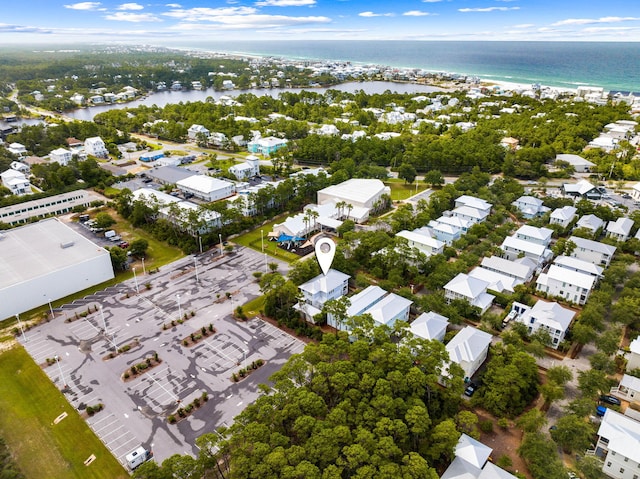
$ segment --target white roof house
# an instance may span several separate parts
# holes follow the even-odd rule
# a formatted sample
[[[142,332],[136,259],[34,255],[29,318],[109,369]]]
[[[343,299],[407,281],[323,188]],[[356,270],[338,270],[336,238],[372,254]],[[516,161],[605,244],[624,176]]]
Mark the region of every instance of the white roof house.
[[[233,174],[239,180],[243,180],[247,178],[251,178],[260,175],[259,162],[259,158],[253,155],[247,157],[245,162],[233,165],[228,169],[229,173]]]
[[[598,440],[596,446],[596,454],[604,458],[602,470],[607,476],[618,479],[626,479],[637,473],[640,467],[640,422],[607,408],[601,422],[598,432]]]
[[[350,276],[334,269],[330,269],[327,273],[327,275],[321,274],[310,280],[300,285],[299,289],[302,294],[302,300],[298,306],[309,321],[313,321],[313,316],[321,312],[321,309],[328,300],[340,298],[348,293],[348,281]]]
[[[92,155],[98,158],[106,158],[108,155],[108,151],[104,142],[100,137],[92,137],[86,139],[84,143],[85,152],[89,155]]]
[[[25,156],[27,153],[26,147],[22,144],[15,142],[10,144],[9,144],[8,148],[7,148],[9,152],[19,157]]]
[[[543,201],[535,197],[525,195],[512,202],[512,205],[519,209],[523,215],[523,217],[529,219],[533,218],[537,216],[541,216],[551,209],[543,205]]]
[[[546,293],[551,296],[558,296],[577,304],[585,304],[595,284],[597,278],[591,275],[571,270],[552,264],[547,272],[539,275],[536,284],[536,289]]]
[[[590,172],[591,168],[595,166],[595,164],[585,159],[578,155],[572,154],[556,154],[556,161],[563,161],[568,163],[574,168],[575,172],[582,173]]]
[[[599,230],[604,227],[605,223],[604,221],[595,215],[591,214],[584,215],[576,222],[575,228],[585,228],[595,233]]]
[[[626,369],[629,370],[640,368],[640,335],[630,342],[629,349],[629,353],[627,356],[627,365]]]
[[[611,393],[618,397],[619,397],[630,402],[635,401],[640,398],[640,378],[635,377],[630,375],[624,374],[617,388],[612,388]]]
[[[570,206],[565,206],[560,208],[556,208],[550,215],[550,224],[558,224],[564,228],[568,227],[575,217],[577,212],[577,208]]]
[[[635,201],[640,201],[640,183],[637,183],[633,185],[630,194]]]
[[[489,461],[492,449],[467,435],[463,433],[459,439],[458,443],[455,450],[455,457],[453,461],[441,477],[441,479],[516,479],[516,477]]]
[[[507,236],[503,241],[501,248],[503,252],[503,257],[510,260],[516,260],[523,255],[531,259],[540,265],[551,259],[553,255],[552,251],[542,244],[535,243],[518,238],[514,236]]]
[[[8,169],[0,174],[0,178],[2,185],[9,189],[13,195],[22,195],[31,194],[31,185],[29,180],[25,174],[14,169]]]
[[[397,233],[396,236],[406,239],[410,247],[417,249],[428,256],[442,253],[444,248],[445,243],[431,236],[430,231],[426,228],[422,228],[411,231],[403,230]]]
[[[354,208],[345,208],[345,214],[357,222],[363,222],[367,220],[371,209],[375,207],[383,195],[390,195],[390,188],[381,181],[377,179],[356,179],[354,178],[333,186],[328,187],[318,191],[317,196],[317,201],[320,206],[331,201],[337,203],[343,201]],[[355,216],[356,208],[362,208],[365,214],[361,216]]]
[[[475,466],[481,469],[487,461],[492,453],[492,449],[478,441],[463,433],[459,439],[458,443],[455,449],[455,456],[465,460]]]
[[[574,257],[600,265],[605,267],[609,265],[614,254],[617,248],[606,244],[595,241],[582,238],[575,236],[570,236],[569,241],[574,243],[576,246],[571,253],[570,256]]]
[[[492,340],[492,335],[470,326],[465,326],[458,334],[457,333],[445,347],[451,361],[460,365],[464,371],[466,377],[471,378],[487,357],[489,347]]]
[[[444,216],[444,215],[435,220],[441,223],[453,226],[465,232],[474,224],[473,222],[463,218],[454,216]]]
[[[606,233],[607,237],[613,238],[618,241],[626,241],[629,237],[634,223],[632,219],[621,217],[615,221],[611,221],[607,224]]]
[[[235,192],[235,186],[233,183],[204,175],[194,175],[181,180],[176,183],[177,188],[186,193],[206,201],[214,201],[232,196]]]
[[[551,337],[551,346],[556,349],[563,340],[570,325],[576,313],[569,309],[565,308],[554,302],[548,302],[540,300],[531,308],[525,310],[522,314],[517,317],[517,320],[527,326],[530,334],[542,328],[548,332]]]
[[[469,276],[489,283],[487,289],[501,293],[505,291],[512,293],[514,292],[514,287],[519,284],[515,278],[504,274],[479,267],[474,267],[468,274]]]
[[[523,225],[515,232],[514,236],[519,239],[538,244],[548,246],[551,240],[553,230],[547,228],[541,227],[536,227],[528,225]]]
[[[71,161],[72,157],[72,152],[63,148],[59,148],[50,152],[49,157],[51,162],[58,162],[61,166],[65,166]]]
[[[601,278],[603,274],[604,268],[595,264],[574,257],[561,255],[555,258],[554,264],[563,268],[591,275],[597,278]]]
[[[200,136],[206,138],[210,137],[210,132],[207,128],[202,125],[198,124],[193,124],[188,130],[188,138],[191,140],[196,140]]]
[[[593,184],[586,180],[581,180],[575,183],[564,183],[562,186],[565,195],[576,197],[583,197],[596,199],[601,197],[601,193],[599,189]]]
[[[475,208],[468,206],[464,205],[456,208],[451,212],[453,216],[467,220],[475,224],[476,223],[482,222],[488,217],[489,213],[488,211],[479,210]]]
[[[489,215],[492,205],[492,204],[482,199],[475,197],[467,195],[463,195],[455,199],[455,207],[466,206],[474,208],[483,212]]]
[[[30,169],[29,165],[20,161],[12,161],[10,164],[10,168],[25,174],[29,173]]]
[[[496,256],[482,258],[481,265],[484,269],[497,272],[507,276],[510,276],[516,279],[516,284],[522,284],[528,282],[532,279],[537,266],[536,262],[526,257],[516,259],[512,261]]]
[[[491,295],[486,292],[489,285],[487,281],[471,277],[465,273],[460,273],[444,286],[445,296],[448,302],[455,299],[460,299],[468,301],[471,305],[477,307],[484,313],[491,305],[495,296]]]
[[[448,318],[432,311],[427,313],[423,313],[412,322],[410,326],[410,331],[413,335],[426,340],[434,340],[443,341],[446,333],[447,327],[449,323]]]

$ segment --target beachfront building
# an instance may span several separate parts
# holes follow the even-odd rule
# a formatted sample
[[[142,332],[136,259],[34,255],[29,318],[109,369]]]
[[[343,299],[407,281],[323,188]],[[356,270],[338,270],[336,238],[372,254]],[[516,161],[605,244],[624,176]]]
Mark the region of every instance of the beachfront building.
[[[486,312],[491,305],[496,296],[486,293],[490,282],[475,278],[463,273],[460,273],[444,286],[445,296],[447,303],[457,299],[466,301],[472,306],[479,308],[482,313]]]
[[[571,252],[570,256],[590,262],[594,264],[606,267],[609,265],[616,250],[616,247],[599,242],[574,236],[571,236],[568,240],[577,246]]]
[[[577,212],[577,208],[570,206],[565,206],[560,208],[556,208],[550,215],[550,224],[555,224],[560,226],[563,228],[567,228],[575,218]]]

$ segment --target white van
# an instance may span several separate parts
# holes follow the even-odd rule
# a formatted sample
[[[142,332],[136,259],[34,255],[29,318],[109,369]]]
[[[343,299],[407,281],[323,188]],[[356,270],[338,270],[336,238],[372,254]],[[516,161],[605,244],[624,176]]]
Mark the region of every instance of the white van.
[[[127,465],[130,470],[134,470],[150,458],[150,452],[145,449],[144,447],[140,446],[126,455],[125,457]]]

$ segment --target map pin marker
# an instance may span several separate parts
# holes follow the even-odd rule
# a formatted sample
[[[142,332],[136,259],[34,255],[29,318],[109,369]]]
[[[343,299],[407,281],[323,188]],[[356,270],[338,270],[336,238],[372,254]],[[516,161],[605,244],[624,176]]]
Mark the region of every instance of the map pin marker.
[[[333,261],[335,255],[335,251],[336,247],[334,242],[329,238],[325,237],[319,239],[315,244],[315,253],[319,264],[321,268],[324,275],[326,276],[330,268]]]

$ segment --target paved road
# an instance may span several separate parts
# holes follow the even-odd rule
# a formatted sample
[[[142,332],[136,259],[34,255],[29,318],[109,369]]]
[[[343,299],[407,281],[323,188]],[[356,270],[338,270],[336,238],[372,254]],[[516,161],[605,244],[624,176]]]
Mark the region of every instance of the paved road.
[[[60,358],[44,369],[53,382],[63,389],[68,400],[77,408],[104,403],[105,409],[87,420],[90,426],[118,459],[124,463],[124,456],[141,444],[153,450],[158,463],[175,453],[196,455],[195,439],[204,433],[232,423],[234,417],[259,396],[258,384],[263,383],[294,353],[302,352],[303,342],[258,319],[239,323],[229,315],[234,307],[256,297],[260,291],[251,273],[263,269],[264,260],[262,254],[240,247],[236,254],[222,256],[206,253],[198,257],[198,282],[193,255],[161,268],[159,273],[138,278],[139,295],[133,279],[61,307],[55,319],[28,331],[22,343],[36,362],[45,365],[48,358]],[[174,425],[169,425],[166,418],[180,406],[188,404],[205,390],[210,400],[195,413]],[[125,382],[122,378],[123,373],[156,353],[162,362],[145,374]],[[264,366],[239,383],[232,382],[230,378],[233,372],[259,358],[267,361]],[[190,347],[184,347],[182,340],[211,323],[218,332]],[[129,351],[109,360],[109,352],[128,344],[133,345]],[[182,324],[170,324],[191,311],[197,313]],[[81,314],[95,307],[101,308],[85,317]],[[282,272],[286,272],[286,264],[279,263]],[[142,285],[148,282],[152,285],[148,290]],[[228,300],[225,292],[233,294]]]

